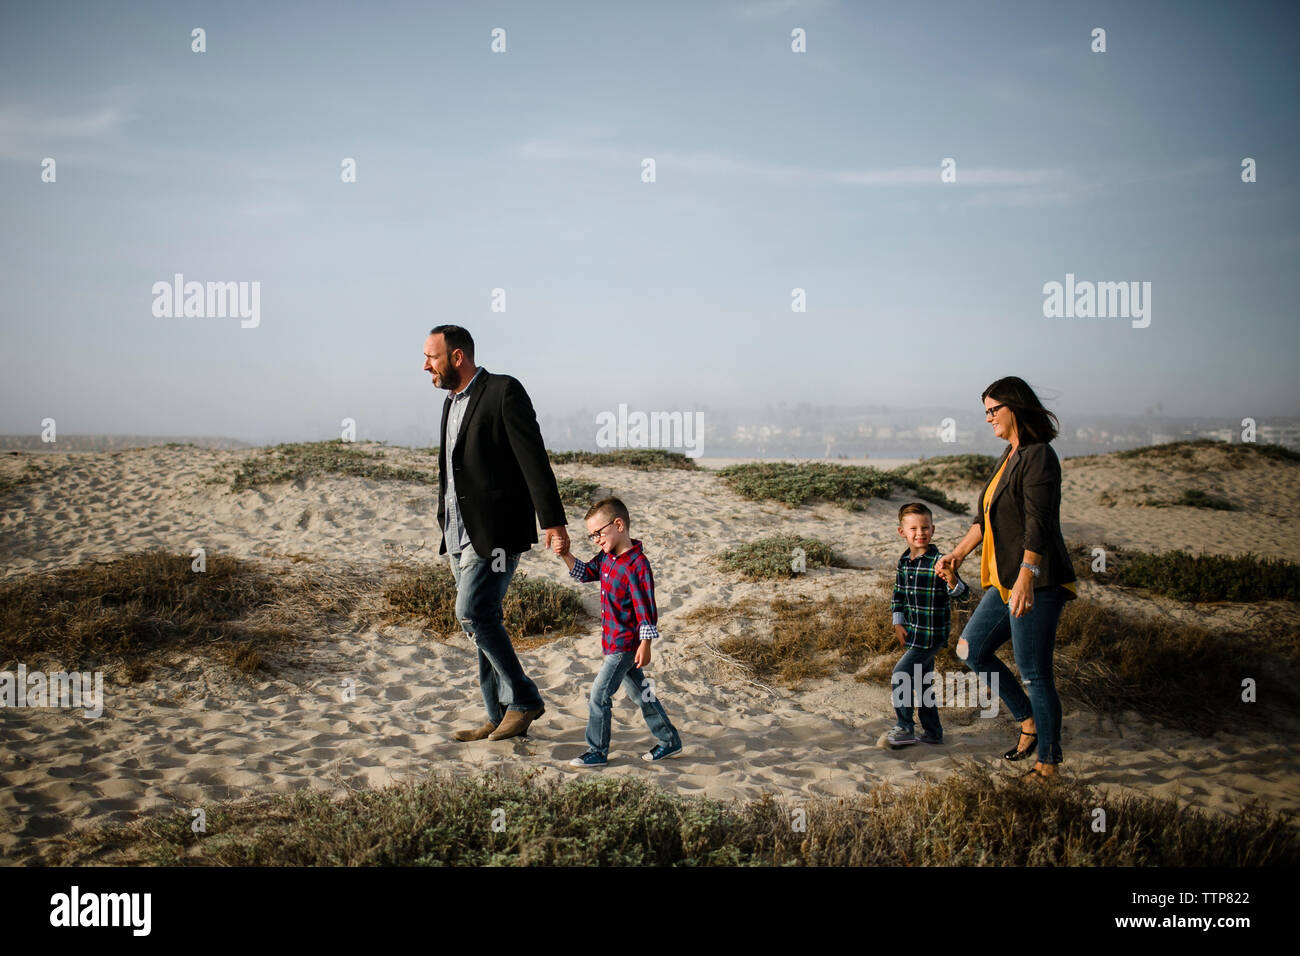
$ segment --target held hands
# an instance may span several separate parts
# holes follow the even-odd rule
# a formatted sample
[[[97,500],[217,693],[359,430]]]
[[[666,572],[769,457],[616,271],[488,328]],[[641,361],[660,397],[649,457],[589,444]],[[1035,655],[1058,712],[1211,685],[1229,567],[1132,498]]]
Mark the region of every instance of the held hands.
[[[954,582],[956,574],[964,558],[959,558],[955,552],[950,552],[941,556],[936,563],[936,570],[951,586]],[[954,576],[950,578],[948,572]]]
[[[941,566],[937,561],[935,570],[943,579],[947,584],[950,589],[955,587],[958,579],[954,568],[950,566]]]
[[[558,556],[563,557],[570,553],[570,541],[566,529],[563,525],[546,529],[545,546]]]

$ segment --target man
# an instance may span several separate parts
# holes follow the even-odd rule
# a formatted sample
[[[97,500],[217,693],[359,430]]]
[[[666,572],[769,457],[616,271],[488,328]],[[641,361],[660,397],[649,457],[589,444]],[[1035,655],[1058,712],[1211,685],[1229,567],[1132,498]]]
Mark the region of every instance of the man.
[[[468,331],[456,325],[440,325],[431,330],[424,345],[425,365],[434,385],[451,393],[443,406],[439,460],[440,474],[438,520],[444,536],[439,554],[448,553],[457,588],[456,616],[478,646],[479,680],[489,721],[476,729],[455,732],[456,740],[504,739],[524,734],[531,723],[545,712],[538,687],[524,672],[502,622],[502,602],[521,555],[537,542],[535,512],[545,530],[548,550],[556,540],[567,545],[566,518],[531,401],[521,384],[509,375],[495,375],[475,365],[473,340]]]

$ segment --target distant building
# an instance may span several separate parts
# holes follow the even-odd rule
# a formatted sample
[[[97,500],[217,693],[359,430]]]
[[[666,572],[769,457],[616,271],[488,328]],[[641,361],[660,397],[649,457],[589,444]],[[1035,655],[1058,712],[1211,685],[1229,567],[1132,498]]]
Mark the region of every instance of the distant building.
[[[1293,448],[1300,448],[1300,425],[1262,425],[1257,427],[1256,434],[1257,441],[1264,443],[1271,443]]]

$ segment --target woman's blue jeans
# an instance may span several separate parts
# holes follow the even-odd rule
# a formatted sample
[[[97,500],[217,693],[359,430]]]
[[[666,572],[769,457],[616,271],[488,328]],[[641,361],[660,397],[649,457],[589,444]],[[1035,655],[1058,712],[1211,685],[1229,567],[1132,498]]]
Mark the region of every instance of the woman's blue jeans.
[[[542,707],[542,698],[536,685],[524,672],[503,623],[502,602],[520,559],[520,553],[503,555],[501,561],[481,558],[472,547],[448,556],[457,588],[456,617],[477,644],[480,688],[489,719],[499,725],[506,709],[518,711],[536,710]]]
[[[1033,716],[1038,737],[1037,759],[1045,764],[1062,762],[1061,737],[1062,712],[1053,674],[1053,658],[1056,630],[1066,593],[1062,587],[1053,586],[1034,591],[1032,607],[1020,618],[1013,617],[996,588],[989,587],[960,635],[969,645],[966,665],[988,684],[990,673],[995,673],[1000,697],[1018,723]],[[1024,687],[995,653],[1008,639],[1012,640],[1015,663],[1024,682]]]
[[[647,726],[660,743],[673,747],[680,739],[655,693],[652,684],[645,676],[643,670],[635,666],[635,651],[630,651],[605,655],[602,666],[591,688],[589,699],[589,718],[586,733],[588,751],[608,757],[611,737],[612,697],[621,684],[627,694],[640,709]]]

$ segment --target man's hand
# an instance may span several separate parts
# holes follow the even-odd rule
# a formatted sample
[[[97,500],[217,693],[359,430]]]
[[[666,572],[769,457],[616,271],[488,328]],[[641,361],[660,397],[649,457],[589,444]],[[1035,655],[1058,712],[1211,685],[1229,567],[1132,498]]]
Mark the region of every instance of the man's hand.
[[[570,547],[570,543],[566,527],[561,525],[545,529],[545,547],[554,551],[558,555],[562,556],[568,553]]]
[[[638,668],[643,668],[649,665],[651,661],[651,641],[642,639],[635,654],[634,666]]]

